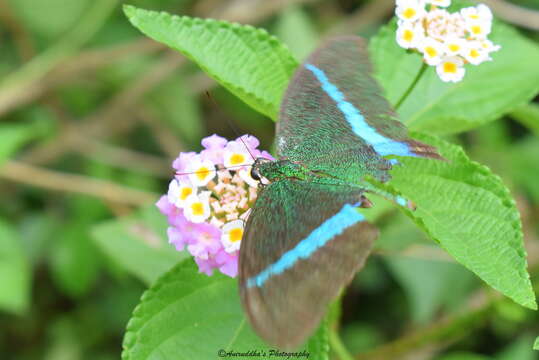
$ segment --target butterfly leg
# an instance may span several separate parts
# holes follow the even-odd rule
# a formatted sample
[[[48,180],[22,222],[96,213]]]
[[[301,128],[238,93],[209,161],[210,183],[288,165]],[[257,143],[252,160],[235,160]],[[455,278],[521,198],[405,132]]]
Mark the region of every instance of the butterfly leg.
[[[367,184],[365,187],[365,191],[382,197],[388,200],[393,202],[397,205],[404,207],[406,207],[411,210],[416,210],[416,205],[412,201],[405,198],[399,195],[395,195],[376,187],[371,184]],[[369,201],[368,203],[372,206],[372,203]],[[370,207],[369,205],[365,207]]]

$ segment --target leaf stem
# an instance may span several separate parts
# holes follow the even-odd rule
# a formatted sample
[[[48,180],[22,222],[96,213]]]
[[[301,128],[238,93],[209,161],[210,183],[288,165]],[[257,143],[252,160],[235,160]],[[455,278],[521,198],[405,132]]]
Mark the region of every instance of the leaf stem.
[[[423,62],[421,67],[415,78],[396,104],[394,108],[396,109],[394,110],[398,110],[402,104],[407,98],[414,88],[423,74],[427,68],[427,64]]]
[[[354,360],[354,357],[351,355],[342,342],[338,333],[338,329],[336,327],[330,326],[329,335],[329,340],[330,346],[337,356],[338,360]]]

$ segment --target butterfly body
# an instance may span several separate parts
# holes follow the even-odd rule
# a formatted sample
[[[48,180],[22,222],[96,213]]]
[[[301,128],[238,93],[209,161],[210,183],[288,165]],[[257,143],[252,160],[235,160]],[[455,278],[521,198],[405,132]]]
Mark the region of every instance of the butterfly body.
[[[345,186],[353,188],[364,189],[367,184],[355,183],[351,183],[341,179],[332,176],[323,172],[310,170],[309,168],[299,163],[297,163],[287,159],[283,159],[275,161],[271,161],[264,158],[257,158],[252,167],[251,176],[257,180],[261,181],[262,186],[266,183],[272,183],[276,181],[291,180],[330,185],[341,186]]]
[[[364,42],[361,38],[352,36],[332,39],[316,51],[299,67],[289,85],[282,102],[276,137],[277,161],[257,158],[250,174],[261,182],[259,194],[246,223],[240,251],[239,268],[240,297],[251,324],[258,334],[269,343],[282,348],[291,349],[300,345],[317,327],[328,305],[364,264],[377,234],[376,228],[368,223],[355,207],[370,207],[371,203],[365,197],[366,192],[374,192],[389,197],[403,207],[407,201],[377,189],[366,180],[369,176],[382,182],[390,179],[389,170],[398,162],[395,156],[408,156],[441,159],[435,148],[410,138],[404,125],[396,120],[396,116],[373,77]]]

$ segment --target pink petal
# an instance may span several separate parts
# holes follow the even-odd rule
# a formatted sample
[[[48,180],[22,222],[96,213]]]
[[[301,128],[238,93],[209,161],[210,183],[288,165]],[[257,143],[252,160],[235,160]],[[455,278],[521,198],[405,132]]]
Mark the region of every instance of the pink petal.
[[[224,138],[215,134],[210,136],[209,136],[202,139],[201,143],[204,147],[206,149],[216,149],[214,148],[224,149],[225,145],[227,144],[227,140]]]
[[[189,162],[192,162],[193,160],[198,154],[194,152],[181,152],[178,157],[173,162],[172,167],[178,171],[179,172],[185,172],[185,170]]]

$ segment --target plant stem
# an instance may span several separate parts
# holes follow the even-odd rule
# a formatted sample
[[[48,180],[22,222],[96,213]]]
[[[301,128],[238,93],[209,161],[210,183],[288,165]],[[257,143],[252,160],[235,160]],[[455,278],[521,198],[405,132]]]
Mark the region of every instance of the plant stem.
[[[102,26],[116,7],[118,0],[96,0],[90,8],[70,31],[55,44],[23,65],[21,68],[5,77],[0,81],[0,114],[6,113],[19,104],[29,94],[29,89],[38,84],[47,73],[56,65],[74,53],[96,33]]]
[[[373,350],[356,356],[357,360],[383,360],[398,359],[411,352],[422,348],[427,345],[443,342],[454,341],[478,327],[489,317],[496,302],[504,301],[504,299],[497,298],[497,299],[487,302],[484,306],[458,316],[448,318],[438,323],[432,325],[424,329],[419,330]]]
[[[114,203],[138,206],[150,204],[155,202],[159,195],[153,193],[128,187],[108,181],[93,178],[76,174],[65,173],[38,167],[15,161],[9,160],[2,164],[0,171],[0,179],[4,179],[15,182],[19,184],[23,184],[40,187],[55,191],[80,194],[98,197]]]
[[[348,351],[342,342],[338,334],[338,330],[334,327],[330,326],[329,335],[329,340],[330,346],[337,356],[339,360],[354,360],[354,358]]]
[[[407,99],[409,95],[412,91],[427,68],[427,64],[426,63],[422,63],[422,65],[420,69],[415,78],[396,104],[394,108],[397,110],[399,109],[403,102]]]

